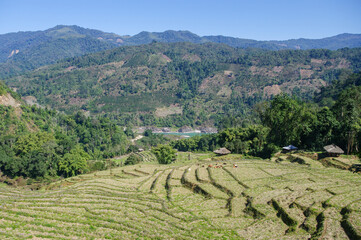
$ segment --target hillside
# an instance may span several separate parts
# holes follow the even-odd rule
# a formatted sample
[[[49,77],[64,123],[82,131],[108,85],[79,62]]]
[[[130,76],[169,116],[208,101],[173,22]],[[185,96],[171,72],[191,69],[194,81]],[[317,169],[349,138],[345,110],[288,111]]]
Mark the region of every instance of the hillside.
[[[121,41],[120,37],[114,34],[106,33],[96,30],[86,29],[76,26],[63,26],[61,25],[44,31],[12,33],[0,35],[0,69],[1,67],[0,77],[5,77],[25,71],[32,70],[41,66],[54,63],[58,60],[65,58],[77,56],[112,48],[117,45],[117,41]]]
[[[261,101],[283,92],[305,99],[311,99],[320,88],[329,84],[343,74],[348,74],[360,70],[361,49],[321,50],[290,50],[272,51],[249,49],[236,49],[226,45],[210,43],[201,44],[183,43],[154,43],[146,45],[122,47],[81,57],[68,59],[54,65],[41,68],[34,72],[5,80],[7,84],[22,95],[35,97],[40,104],[49,106],[69,113],[82,109],[94,114],[106,114],[115,118],[123,125],[130,121],[135,125],[181,126],[188,125],[206,125],[225,114],[249,115],[249,108]],[[154,115],[158,108],[170,114]]]
[[[53,28],[42,31],[10,33],[0,35],[0,67],[2,70],[0,73],[0,78],[16,75],[22,72],[32,70],[44,65],[52,64],[59,60],[64,58],[78,56],[120,46],[124,46],[148,44],[154,41],[167,43],[178,42],[203,43],[210,42],[225,44],[232,47],[243,48],[255,48],[271,50],[292,49],[314,49],[319,48],[335,50],[346,47],[349,48],[361,47],[361,34],[341,34],[336,36],[320,39],[296,39],[281,41],[263,41],[223,36],[204,36],[202,37],[188,31],[176,31],[170,30],[162,32],[148,32],[144,31],[132,36],[122,36],[112,33],[108,33],[92,29],[88,29],[73,25],[73,26],[60,25]]]
[[[318,161],[310,160],[314,163],[311,167],[285,161],[278,163],[262,160],[242,159],[238,154],[227,158],[217,158],[196,163],[178,163],[168,166],[151,163],[145,163],[69,178],[52,184],[39,191],[30,191],[19,188],[15,189],[0,185],[1,208],[0,235],[6,239],[22,238],[89,239],[212,239],[359,239],[361,235],[360,176],[348,171],[323,167]]]
[[[0,82],[0,182],[6,182],[10,184],[16,184],[16,179],[37,179],[38,181],[56,179],[60,176],[72,176],[92,170],[104,168],[105,164],[87,160],[99,160],[117,155],[124,154],[129,145],[127,137],[123,131],[115,123],[104,117],[92,118],[86,116],[80,112],[70,115],[66,115],[53,110],[41,108],[34,105],[30,106],[23,102],[18,94],[10,90],[7,86]]]

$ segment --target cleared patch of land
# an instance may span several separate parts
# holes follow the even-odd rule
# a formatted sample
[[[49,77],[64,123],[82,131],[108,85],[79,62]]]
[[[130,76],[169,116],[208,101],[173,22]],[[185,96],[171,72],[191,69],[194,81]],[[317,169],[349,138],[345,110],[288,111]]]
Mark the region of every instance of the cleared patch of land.
[[[182,114],[182,107],[181,107],[174,105],[172,105],[168,107],[157,108],[155,112],[155,115],[158,117],[165,117],[169,115],[176,114]]]
[[[243,160],[230,156],[205,160],[199,163],[192,161],[188,163],[177,162],[171,165],[160,165],[148,162],[70,178],[52,184],[38,191],[11,188],[0,184],[0,239],[23,239],[27,238],[48,239],[177,239],[359,239],[361,235],[361,175],[344,170],[324,166],[313,160],[306,159],[304,164],[297,162],[276,162],[261,160]]]

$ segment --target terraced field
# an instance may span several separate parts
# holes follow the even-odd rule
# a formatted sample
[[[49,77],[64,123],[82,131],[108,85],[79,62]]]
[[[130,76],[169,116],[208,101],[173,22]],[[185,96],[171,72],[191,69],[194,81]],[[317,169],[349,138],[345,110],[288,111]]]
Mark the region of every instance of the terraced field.
[[[327,168],[317,164],[310,166],[287,162],[278,163],[259,160],[221,160],[214,162],[170,165],[166,166],[150,163],[124,167],[71,178],[50,185],[39,191],[24,190],[0,186],[0,239],[25,239],[29,238],[42,239],[361,239],[361,175],[333,168]],[[233,164],[239,166],[234,169]]]

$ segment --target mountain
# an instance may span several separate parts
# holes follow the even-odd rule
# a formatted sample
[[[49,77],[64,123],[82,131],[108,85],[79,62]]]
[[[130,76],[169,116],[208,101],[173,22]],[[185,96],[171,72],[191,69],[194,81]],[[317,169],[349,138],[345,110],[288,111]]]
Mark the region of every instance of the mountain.
[[[258,48],[270,50],[293,49],[300,49],[304,50],[309,49],[320,49],[318,48],[334,50],[347,47],[350,48],[361,47],[361,34],[341,34],[336,36],[320,39],[304,39],[304,38],[281,41],[259,41],[255,40],[223,36],[205,36],[201,37],[188,31],[175,31],[169,30],[164,32],[146,32],[144,31],[131,37],[124,39],[119,45],[123,46],[132,45],[148,44],[154,41],[167,43],[176,42],[207,43],[206,42],[220,43],[239,48]]]
[[[101,31],[89,29],[82,28],[77,26],[69,26],[59,25],[55,27],[44,31],[24,32],[12,33],[4,34],[0,35],[0,62],[4,62],[21,53],[25,50],[29,53],[42,47],[44,44],[49,45],[53,41],[63,40],[76,39],[86,38],[91,39],[96,42],[100,45],[109,46],[115,44],[121,40],[120,36],[110,33],[105,33]],[[66,50],[67,46],[65,45],[62,50]],[[77,55],[75,54],[70,54],[69,57]],[[84,51],[83,53],[88,53]]]
[[[84,110],[95,115],[106,115],[117,119],[120,124],[125,124],[130,122],[134,125],[157,125],[161,126],[210,125],[226,114],[250,117],[252,106],[279,93],[284,92],[305,99],[312,99],[315,92],[343,75],[361,70],[361,48],[345,49],[334,51],[322,49],[302,50],[283,50],[273,51],[257,49],[247,49],[233,48],[223,44],[209,43],[200,44],[186,43],[166,43],[154,42],[147,45],[121,47],[80,57],[69,58],[54,65],[43,67],[33,72],[6,79],[6,83],[21,95],[34,97],[40,104],[70,113],[79,110]]]
[[[321,48],[334,50],[347,47],[350,48],[361,47],[361,34],[343,34],[332,37],[320,39],[298,39],[282,41],[258,41],[254,40],[222,36],[206,36],[202,37],[188,31],[176,31],[170,30],[163,32],[142,32],[133,36],[120,36],[116,34],[103,32],[98,30],[88,29],[73,25],[73,26],[60,25],[44,31],[10,33],[0,35],[0,78],[4,78],[18,74],[26,71],[33,70],[41,66],[52,64],[62,59],[96,52],[121,46],[127,46],[147,44],[154,42],[160,42],[169,43],[178,42],[205,43],[209,42],[220,43],[239,48],[258,48],[270,50],[293,49],[310,49]]]
[[[0,69],[1,67],[0,77],[6,77],[21,72],[35,69],[41,66],[54,63],[59,60],[65,58],[83,55],[89,53],[96,52],[116,47],[118,42],[123,40],[117,35],[89,29],[85,29],[77,26],[57,26],[44,31],[11,33],[0,35]]]

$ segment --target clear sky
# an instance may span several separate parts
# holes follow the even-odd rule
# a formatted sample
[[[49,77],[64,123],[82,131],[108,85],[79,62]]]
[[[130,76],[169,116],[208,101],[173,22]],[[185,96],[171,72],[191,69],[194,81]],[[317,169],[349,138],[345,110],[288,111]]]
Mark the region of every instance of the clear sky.
[[[282,40],[298,38],[320,38],[332,36],[342,33],[361,33],[361,0],[213,0],[81,0],[0,0],[0,34],[22,31],[44,30],[61,24],[68,25],[77,25],[82,27],[96,29],[121,35],[134,35],[142,31],[161,32],[167,30],[188,30],[201,36],[210,35],[221,35],[261,40]]]

